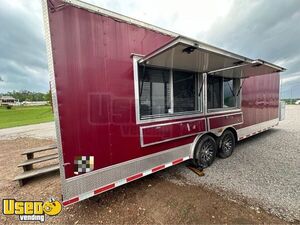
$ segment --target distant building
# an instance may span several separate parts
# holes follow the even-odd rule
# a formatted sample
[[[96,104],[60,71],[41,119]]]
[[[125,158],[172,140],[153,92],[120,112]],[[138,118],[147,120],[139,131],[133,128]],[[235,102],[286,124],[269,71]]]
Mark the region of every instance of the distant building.
[[[14,105],[16,103],[16,99],[14,97],[10,96],[1,96],[0,99],[0,105]]]
[[[21,105],[26,106],[40,106],[49,104],[49,102],[47,101],[25,101],[21,102]]]

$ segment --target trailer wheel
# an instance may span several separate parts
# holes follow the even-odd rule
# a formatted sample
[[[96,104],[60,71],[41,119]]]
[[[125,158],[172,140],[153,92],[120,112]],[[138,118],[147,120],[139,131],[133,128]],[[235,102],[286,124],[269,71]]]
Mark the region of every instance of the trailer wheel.
[[[226,130],[222,135],[220,139],[219,146],[218,156],[221,158],[226,158],[230,156],[233,152],[235,145],[235,137],[233,133],[229,130]]]
[[[212,137],[207,135],[203,137],[202,137],[198,143],[197,143],[194,154],[193,162],[196,167],[205,168],[211,165],[215,159],[216,158],[217,150],[217,145],[215,139]]]

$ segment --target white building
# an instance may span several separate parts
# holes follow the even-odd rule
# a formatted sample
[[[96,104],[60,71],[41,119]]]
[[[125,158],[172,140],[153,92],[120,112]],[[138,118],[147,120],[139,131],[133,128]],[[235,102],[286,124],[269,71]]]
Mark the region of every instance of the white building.
[[[0,99],[0,105],[4,106],[5,105],[14,105],[17,101],[14,97],[10,96],[1,96]]]

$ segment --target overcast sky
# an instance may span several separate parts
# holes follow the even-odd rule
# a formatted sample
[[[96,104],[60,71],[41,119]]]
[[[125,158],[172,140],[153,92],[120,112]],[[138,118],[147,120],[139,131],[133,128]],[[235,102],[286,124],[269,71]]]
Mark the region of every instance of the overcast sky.
[[[199,40],[251,58],[260,58],[287,68],[286,72],[282,73],[282,96],[287,97],[300,97],[300,0],[207,0],[203,1],[197,0],[150,0],[146,1],[136,0],[85,0],[99,6],[167,29]],[[49,80],[43,27],[42,12],[40,0],[0,0],[0,79],[0,93],[13,90],[29,90],[46,92],[49,87]]]

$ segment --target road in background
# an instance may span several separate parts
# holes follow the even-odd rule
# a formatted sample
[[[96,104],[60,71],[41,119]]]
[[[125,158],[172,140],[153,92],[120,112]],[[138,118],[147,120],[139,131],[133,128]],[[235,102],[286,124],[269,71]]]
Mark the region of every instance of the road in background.
[[[32,125],[23,126],[10,128],[0,129],[0,140],[6,140],[18,138],[27,137],[42,139],[56,139],[55,127],[54,122],[46,122],[48,123],[43,123]]]

